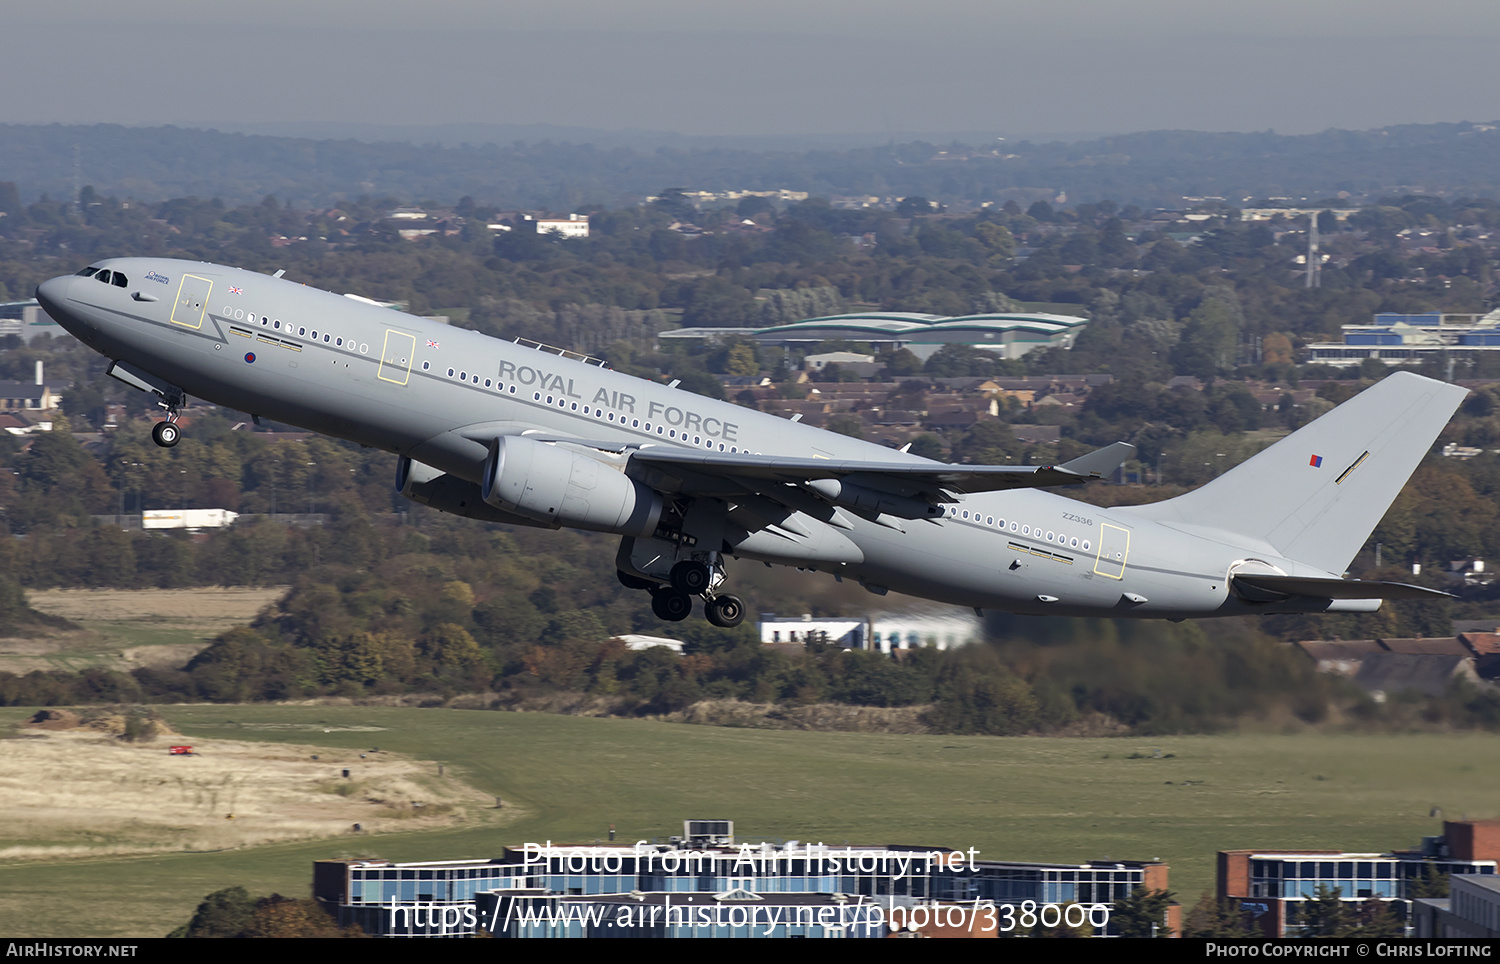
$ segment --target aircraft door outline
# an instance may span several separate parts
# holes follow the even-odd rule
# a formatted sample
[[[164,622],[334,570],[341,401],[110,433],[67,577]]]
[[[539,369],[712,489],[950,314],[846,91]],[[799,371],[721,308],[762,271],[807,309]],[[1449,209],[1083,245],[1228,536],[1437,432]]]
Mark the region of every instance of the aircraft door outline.
[[[1094,572],[1107,578],[1123,579],[1130,546],[1130,530],[1107,523],[1102,523]]]
[[[381,361],[377,374],[378,378],[396,385],[406,386],[409,382],[412,360],[415,353],[415,335],[394,329],[387,329],[381,356]]]
[[[206,307],[214,283],[209,279],[184,273],[170,319],[172,323],[196,330],[201,330]]]

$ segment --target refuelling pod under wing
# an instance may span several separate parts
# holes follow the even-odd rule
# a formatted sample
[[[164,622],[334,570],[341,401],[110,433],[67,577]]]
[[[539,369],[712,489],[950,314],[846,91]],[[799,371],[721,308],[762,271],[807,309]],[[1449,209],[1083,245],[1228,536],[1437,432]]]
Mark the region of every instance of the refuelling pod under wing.
[[[483,521],[534,527],[548,527],[544,523],[501,510],[484,502],[478,484],[445,473],[425,464],[402,456],[398,461],[396,488],[400,495],[413,501],[450,514]]]
[[[500,436],[491,442],[480,487],[482,499],[496,509],[535,520],[535,525],[560,526],[640,537],[653,535],[662,515],[663,503],[660,493],[628,477],[611,465],[585,453],[521,436]]]

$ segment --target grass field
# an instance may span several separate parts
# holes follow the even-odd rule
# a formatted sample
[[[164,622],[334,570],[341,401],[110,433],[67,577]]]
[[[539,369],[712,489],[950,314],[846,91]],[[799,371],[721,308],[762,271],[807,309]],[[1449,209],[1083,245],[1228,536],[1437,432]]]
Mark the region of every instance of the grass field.
[[[741,838],[978,847],[982,857],[1046,861],[1161,858],[1171,865],[1172,888],[1189,905],[1212,884],[1214,853],[1229,848],[1330,848],[1378,851],[1413,845],[1441,828],[1432,807],[1449,817],[1495,817],[1500,804],[1500,743],[1487,735],[1238,735],[1135,739],[1068,739],[904,736],[731,729],[640,721],[454,710],[313,706],[195,706],[166,708],[167,720],[192,737],[319,745],[350,752],[371,746],[445,764],[482,793],[504,797],[511,823],[271,846],[233,852],[12,864],[0,876],[0,932],[45,936],[158,935],[184,921],[203,894],[231,884],[299,896],[308,893],[311,860],[372,854],[398,860],[491,857],[506,843],[602,840],[613,823],[623,841],[679,834],[684,817],[730,818]],[[0,710],[0,726],[24,717],[24,710]],[[25,823],[25,814],[8,814],[0,833]]]
[[[28,604],[37,611],[69,620],[81,628],[74,630],[53,630],[26,639],[0,638],[0,670],[23,674],[36,670],[78,671],[92,667],[126,671],[145,665],[180,667],[217,635],[233,627],[250,622],[264,608],[275,603],[287,591],[285,586],[257,588],[220,587],[167,590],[35,590],[28,592]]]

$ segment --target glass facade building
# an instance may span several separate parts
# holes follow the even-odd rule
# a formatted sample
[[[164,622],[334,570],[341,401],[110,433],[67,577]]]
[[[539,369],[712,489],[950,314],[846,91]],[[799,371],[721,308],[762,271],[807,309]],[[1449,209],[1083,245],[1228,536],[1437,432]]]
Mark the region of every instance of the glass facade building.
[[[571,908],[568,913],[616,912],[622,906],[684,907],[707,900],[711,906],[778,906],[791,921],[800,913],[834,914],[835,919],[802,927],[782,921],[781,936],[884,936],[859,926],[855,909],[991,903],[996,907],[1079,903],[1099,908],[1096,921],[1108,917],[1104,909],[1138,888],[1167,890],[1167,867],[1157,862],[1094,862],[1087,864],[1048,864],[979,860],[975,852],[915,847],[835,847],[802,843],[702,846],[642,843],[630,846],[533,846],[507,849],[496,859],[400,863],[376,860],[318,861],[314,869],[314,896],[336,907],[340,924],[357,923],[369,933],[390,936],[467,935],[486,928],[499,936],[543,936],[513,924],[518,909]],[[581,918],[557,923],[548,932],[555,936],[594,936]],[[720,921],[721,936],[769,936],[748,925]],[[687,927],[653,936],[709,936],[700,928]],[[498,913],[511,923],[497,928]],[[649,936],[644,932],[609,936]]]
[[[1414,902],[1441,888],[1443,878],[1469,878],[1495,880],[1500,862],[1500,821],[1444,821],[1442,835],[1426,837],[1419,848],[1381,853],[1318,851],[1231,850],[1218,853],[1218,898],[1236,903],[1268,937],[1298,936],[1302,933],[1306,903],[1322,894],[1337,894],[1342,902],[1360,905],[1376,902],[1391,904],[1410,927]]]

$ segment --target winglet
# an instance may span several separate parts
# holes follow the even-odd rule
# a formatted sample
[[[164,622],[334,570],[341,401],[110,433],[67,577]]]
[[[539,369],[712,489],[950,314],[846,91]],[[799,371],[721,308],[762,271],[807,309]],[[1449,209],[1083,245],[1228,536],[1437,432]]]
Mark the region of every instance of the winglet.
[[[1102,478],[1112,473],[1134,454],[1137,447],[1122,441],[1094,451],[1057,466],[1058,469],[1093,478]]]

